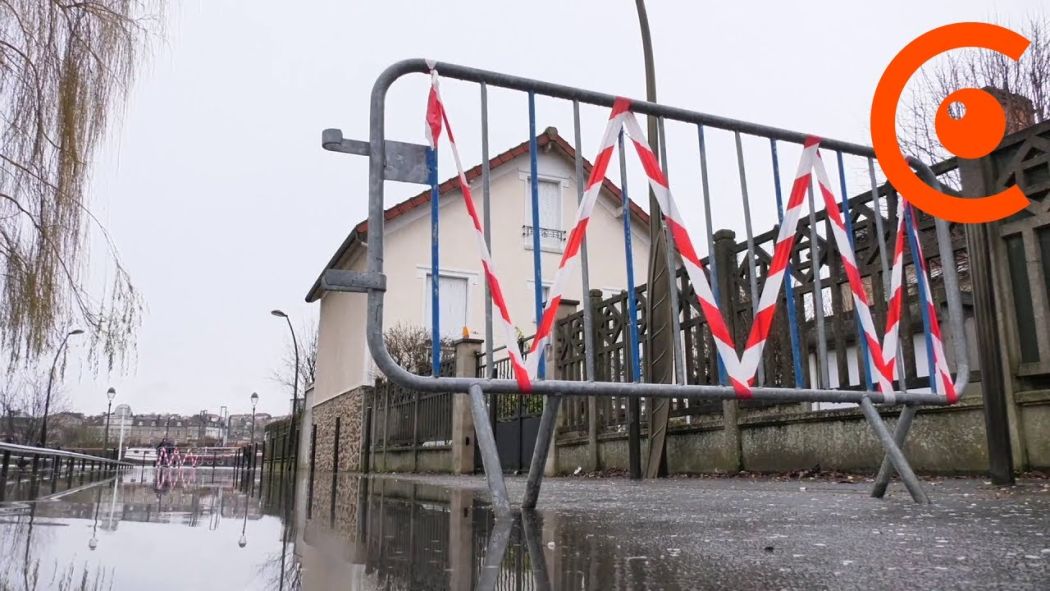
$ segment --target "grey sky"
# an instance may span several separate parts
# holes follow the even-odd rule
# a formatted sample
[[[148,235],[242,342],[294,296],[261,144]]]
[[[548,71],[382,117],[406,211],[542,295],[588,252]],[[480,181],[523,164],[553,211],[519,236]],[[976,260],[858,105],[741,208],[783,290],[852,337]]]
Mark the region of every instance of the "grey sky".
[[[324,153],[319,146],[320,130],[340,126],[349,137],[366,137],[369,92],[376,75],[389,64],[406,57],[428,57],[636,97],[645,96],[634,2],[580,1],[313,2],[208,0],[172,3],[165,41],[158,45],[138,79],[122,123],[113,132],[95,164],[92,199],[148,305],[135,362],[127,375],[97,376],[72,366],[64,385],[73,407],[93,413],[105,408],[104,390],[112,384],[136,412],[171,410],[189,413],[228,405],[234,413],[247,411],[250,392],[259,391],[262,411],[286,413],[290,395],[270,378],[286,344],[287,327],[267,312],[280,306],[300,324],[318,313],[302,296],[349,229],[366,215],[366,160]],[[965,20],[1019,20],[1039,6],[1036,1],[687,3],[650,0],[660,101],[664,103],[868,144],[868,108],[877,79],[893,54],[914,37],[938,25]],[[695,240],[703,243],[694,129],[669,129],[671,186],[692,224]],[[739,227],[739,197],[730,135],[712,140],[713,197],[716,227]],[[422,142],[425,79],[420,77],[396,86],[390,95],[389,134],[399,140]],[[467,167],[477,163],[479,151],[476,90],[448,81],[443,88]],[[524,99],[493,92],[491,142],[493,153],[524,140],[529,132]],[[769,181],[749,178],[758,231],[774,221]],[[554,125],[571,138],[571,110],[566,104],[540,101],[537,127]],[[583,150],[589,159],[607,115],[594,108],[583,113]],[[747,145],[748,165],[768,175],[768,145]],[[418,187],[390,184],[388,204],[419,191]],[[643,195],[640,174],[632,171],[633,194]],[[795,157],[786,153],[782,164],[791,176]],[[451,175],[452,166],[442,159],[442,177]],[[96,263],[92,273],[101,278],[105,267]],[[103,250],[97,243],[92,250],[100,261]]]

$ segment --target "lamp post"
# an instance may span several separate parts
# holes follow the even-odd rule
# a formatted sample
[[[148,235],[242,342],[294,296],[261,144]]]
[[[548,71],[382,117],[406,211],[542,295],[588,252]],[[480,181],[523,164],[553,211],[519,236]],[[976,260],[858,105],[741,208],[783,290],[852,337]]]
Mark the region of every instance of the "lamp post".
[[[279,309],[271,310],[271,314],[276,317],[285,319],[288,327],[291,333],[293,343],[295,366],[293,386],[293,394],[292,409],[289,424],[289,428],[285,443],[284,456],[286,464],[286,469],[292,465],[288,464],[290,451],[293,447],[292,442],[295,438],[296,428],[296,412],[298,404],[298,385],[300,377],[300,368],[299,347],[293,326],[288,315]]]
[[[219,423],[220,433],[221,447],[225,447],[226,443],[228,427],[228,408],[224,405],[220,407],[220,425]]]
[[[47,441],[47,425],[54,375],[58,360],[68,343],[69,337],[82,334],[84,331],[80,329],[75,329],[66,334],[60,346],[56,352],[49,374],[49,378],[46,393],[45,405],[42,423],[39,447],[46,447]]]
[[[251,421],[250,436],[250,444],[253,446],[255,442],[254,438],[255,430],[255,425],[256,407],[259,399],[259,395],[253,392],[250,398],[252,407]]]
[[[107,406],[106,421],[104,433],[103,454],[105,455],[106,451],[108,448],[108,434],[110,425],[110,421],[112,404],[116,394],[115,388],[110,387],[107,392],[107,399],[108,401]]]
[[[120,407],[122,411],[117,454],[117,461],[122,460],[123,454],[123,445],[126,422],[127,405],[123,405]]]

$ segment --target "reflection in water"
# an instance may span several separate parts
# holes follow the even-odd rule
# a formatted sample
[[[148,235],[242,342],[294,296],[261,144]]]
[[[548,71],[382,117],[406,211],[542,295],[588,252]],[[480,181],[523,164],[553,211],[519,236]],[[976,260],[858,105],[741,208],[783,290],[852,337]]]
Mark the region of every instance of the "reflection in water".
[[[304,526],[294,549],[301,562],[303,589],[347,588],[364,590],[381,589],[460,589],[543,590],[552,588],[543,544],[544,522],[535,512],[523,512],[506,519],[495,519],[487,504],[471,490],[452,490],[405,480],[341,476],[336,479],[336,492],[315,490],[314,506],[330,508],[323,514],[302,515]]]
[[[152,589],[288,589],[277,576],[284,570],[272,567],[290,535],[290,495],[281,495],[275,487],[270,497],[263,496],[265,488],[236,480],[231,470],[139,468],[107,479],[75,478],[57,485],[46,479],[35,482],[14,480],[5,491],[6,498],[18,500],[0,504],[0,589],[34,591],[38,589]],[[242,535],[258,541],[240,550],[234,544]]]

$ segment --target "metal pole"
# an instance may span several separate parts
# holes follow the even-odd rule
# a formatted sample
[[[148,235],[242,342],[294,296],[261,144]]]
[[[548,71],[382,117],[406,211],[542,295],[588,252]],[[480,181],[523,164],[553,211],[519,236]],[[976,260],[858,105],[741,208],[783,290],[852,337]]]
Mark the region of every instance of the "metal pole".
[[[427,150],[429,177],[431,188],[431,328],[431,364],[432,376],[436,377],[440,375],[440,290],[439,227],[439,201],[440,197],[436,138],[434,138],[434,146]]]
[[[481,174],[483,209],[483,235],[486,246],[491,254],[491,203],[488,128],[488,113],[487,86],[484,82],[480,86],[481,147],[482,151]],[[493,375],[493,327],[492,302],[489,284],[487,280],[483,282],[485,309],[485,365],[487,369],[487,376]]]
[[[46,393],[45,406],[42,421],[41,434],[39,447],[46,447],[47,443],[47,426],[54,375],[58,360],[67,345],[69,337],[75,334],[79,334],[83,331],[75,330],[67,333],[56,353],[50,370]]]
[[[669,384],[674,381],[676,344],[680,337],[676,330],[675,322],[678,312],[673,306],[672,292],[676,290],[674,272],[673,246],[662,226],[662,212],[651,186],[649,192],[649,222],[650,254],[648,262],[647,278],[648,292],[647,297],[648,339],[649,349],[646,361],[648,369],[647,378],[650,383]],[[644,0],[636,0],[636,11],[638,16],[645,72],[647,101],[655,103],[657,99],[654,57],[650,27]],[[647,138],[651,151],[658,156],[666,169],[667,154],[663,151],[662,125],[655,116],[647,115]],[[662,431],[666,429],[670,408],[663,403],[657,405],[655,400],[650,400],[650,442],[654,441],[652,434],[655,430]],[[662,465],[666,459],[662,449],[650,451],[650,460],[659,456]],[[661,466],[649,469],[649,474],[659,474]],[[634,402],[635,421],[639,418],[640,410]],[[653,425],[653,417],[661,419],[661,424]],[[660,438],[665,446],[667,440]]]
[[[535,317],[537,331],[541,324],[543,315],[544,301],[541,256],[541,234],[539,205],[538,162],[536,131],[535,96],[531,91],[528,96],[530,176],[530,183],[532,235]],[[541,351],[536,351],[540,357],[537,367],[537,377],[543,379],[545,372],[545,353]]]
[[[749,279],[753,318],[758,318],[759,295],[758,287],[757,268],[755,261],[755,250],[746,175],[741,135],[738,130],[734,135],[736,150],[739,175],[739,181],[745,224]],[[760,359],[757,370],[757,384],[765,385],[764,362]]]
[[[535,509],[539,493],[551,442],[553,437],[558,410],[561,400],[561,396],[545,396],[544,401],[544,406],[537,432],[526,487],[525,495],[522,502],[522,509]]]
[[[898,419],[894,433],[894,441],[898,447],[903,447],[905,441],[916,413],[916,407],[907,404],[903,409]],[[890,458],[887,456],[884,458],[872,489],[871,496],[875,498],[881,498],[884,496],[893,473],[893,467]]]
[[[791,344],[791,351],[795,386],[800,389],[805,387],[804,375],[801,358],[802,353],[795,301],[791,263],[791,257],[789,257],[785,269],[784,288],[786,304],[786,313],[789,326],[789,337]],[[770,142],[772,163],[778,218],[778,223],[783,223],[784,209],[778,156],[776,140],[771,138]]]
[[[120,430],[119,434],[118,449],[117,457],[118,461],[123,459],[123,445],[125,429],[126,419],[126,407],[122,407],[122,417]]]
[[[498,516],[505,516],[510,514],[510,506],[501,466],[491,425],[487,419],[484,397],[481,387],[475,383],[468,389],[471,401],[471,409],[474,421],[476,440],[481,457],[486,476],[494,513]]]
[[[637,306],[634,280],[629,203],[627,184],[626,161],[622,129],[618,141],[619,162],[620,166],[622,203],[624,220],[623,224],[627,285],[627,307],[624,324],[625,340],[627,344],[627,365],[629,374],[625,381],[642,382],[639,354],[639,338],[637,322]],[[630,479],[635,480],[641,479],[640,420],[640,401],[636,397],[628,400],[628,450]]]
[[[921,504],[929,504],[929,499],[903,453],[886,427],[870,399],[864,398],[860,405],[866,418],[881,442],[883,447],[915,502]]]
[[[111,409],[112,401],[109,401],[107,405],[106,422],[104,431],[103,454],[104,456],[108,447],[108,434],[110,425]]]

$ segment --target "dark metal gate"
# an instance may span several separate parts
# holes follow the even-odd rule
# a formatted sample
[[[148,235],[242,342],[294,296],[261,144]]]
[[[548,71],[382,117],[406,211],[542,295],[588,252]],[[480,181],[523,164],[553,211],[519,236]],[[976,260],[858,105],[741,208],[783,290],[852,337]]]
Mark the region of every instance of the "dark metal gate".
[[[499,457],[504,472],[517,473],[528,469],[534,449],[543,407],[543,397],[538,395],[518,394],[491,394],[486,397],[490,422],[492,426]],[[512,370],[509,359],[505,358],[492,363],[490,372],[486,372],[487,363],[483,354],[479,356],[477,365],[479,377],[484,377],[489,373],[488,377],[511,378]],[[476,445],[475,450],[475,469],[479,471],[482,467],[480,451]],[[528,340],[523,340],[518,344],[524,352],[527,348]],[[494,356],[505,348],[499,348],[493,350]]]

